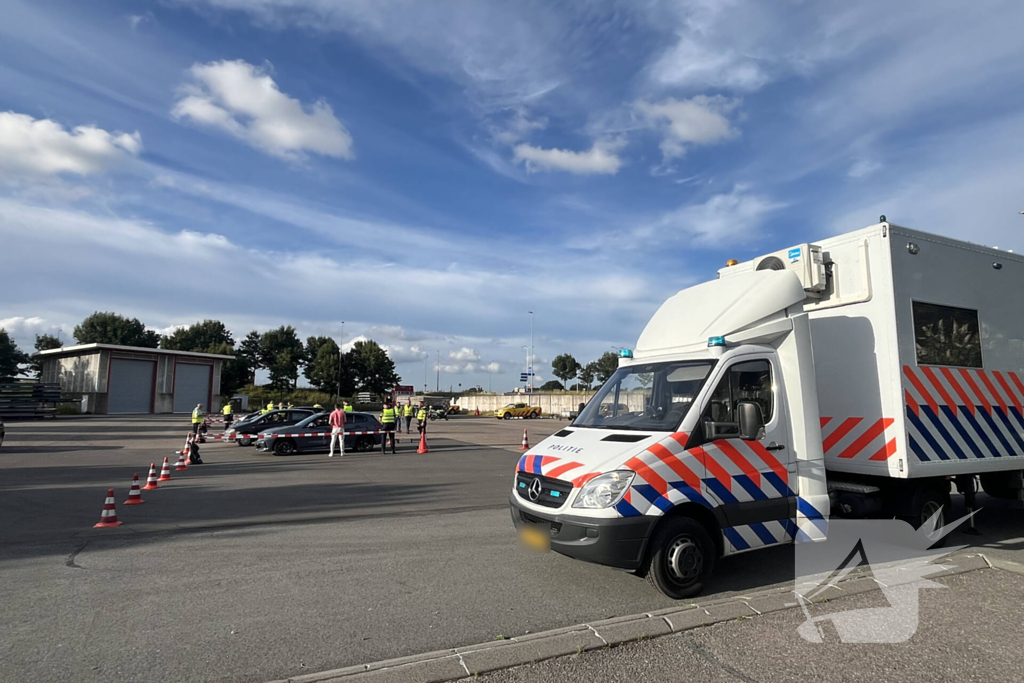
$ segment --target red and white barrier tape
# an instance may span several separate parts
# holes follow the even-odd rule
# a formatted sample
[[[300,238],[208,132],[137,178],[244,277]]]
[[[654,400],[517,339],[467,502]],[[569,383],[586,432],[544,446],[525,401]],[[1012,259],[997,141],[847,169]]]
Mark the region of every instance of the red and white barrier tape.
[[[267,437],[290,438],[299,438],[323,436],[330,436],[333,432],[313,432],[311,433],[290,433],[284,434],[280,433],[266,434]],[[371,431],[345,431],[344,435],[358,435],[381,434],[384,430],[375,430]],[[257,440],[263,435],[249,434],[235,434],[232,438]],[[229,438],[224,434],[218,435],[208,435],[204,438],[215,440]]]

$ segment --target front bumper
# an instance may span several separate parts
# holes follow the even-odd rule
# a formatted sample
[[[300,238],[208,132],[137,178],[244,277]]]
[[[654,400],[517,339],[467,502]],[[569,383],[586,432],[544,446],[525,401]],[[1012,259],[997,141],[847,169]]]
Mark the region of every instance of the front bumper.
[[[557,514],[536,512],[521,505],[514,491],[510,497],[510,508],[513,524],[517,529],[524,525],[547,525],[551,533],[551,549],[566,556],[585,561],[625,569],[634,570],[640,568],[643,563],[647,543],[659,518],[644,516],[621,518],[596,518],[564,514]]]

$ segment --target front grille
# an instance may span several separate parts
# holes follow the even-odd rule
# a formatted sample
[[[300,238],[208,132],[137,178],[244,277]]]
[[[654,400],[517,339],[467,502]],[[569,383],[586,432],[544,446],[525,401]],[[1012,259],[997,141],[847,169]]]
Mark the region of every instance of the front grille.
[[[547,507],[557,508],[563,505],[572,489],[571,483],[526,472],[518,472],[515,485],[517,493],[522,499]],[[540,480],[541,492],[537,500],[531,500],[529,494],[530,488],[535,480]]]

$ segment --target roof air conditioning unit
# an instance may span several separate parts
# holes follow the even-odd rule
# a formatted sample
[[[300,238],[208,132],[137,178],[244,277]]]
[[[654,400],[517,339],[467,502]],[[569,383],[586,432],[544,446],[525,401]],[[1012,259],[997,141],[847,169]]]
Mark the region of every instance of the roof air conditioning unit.
[[[827,285],[825,268],[820,246],[806,243],[754,259],[755,270],[790,270],[797,274],[802,284],[804,290],[813,295],[820,295],[825,292]]]

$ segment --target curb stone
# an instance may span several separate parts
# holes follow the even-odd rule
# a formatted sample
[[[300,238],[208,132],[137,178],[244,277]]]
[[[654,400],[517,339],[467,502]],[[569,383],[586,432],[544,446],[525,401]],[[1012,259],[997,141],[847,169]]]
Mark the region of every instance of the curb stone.
[[[592,650],[611,647],[643,639],[664,636],[727,621],[753,618],[766,613],[796,608],[798,603],[792,589],[774,588],[724,599],[704,601],[633,615],[623,616],[490,642],[392,659],[282,679],[270,683],[344,683],[397,681],[419,683],[438,683],[458,680],[484,673]],[[992,568],[1024,575],[1024,565],[1004,560],[991,559],[980,553],[964,553],[945,558],[942,562],[951,568],[933,576],[942,577]],[[853,572],[849,577],[815,597],[812,602],[821,602],[881,589],[873,578]]]

